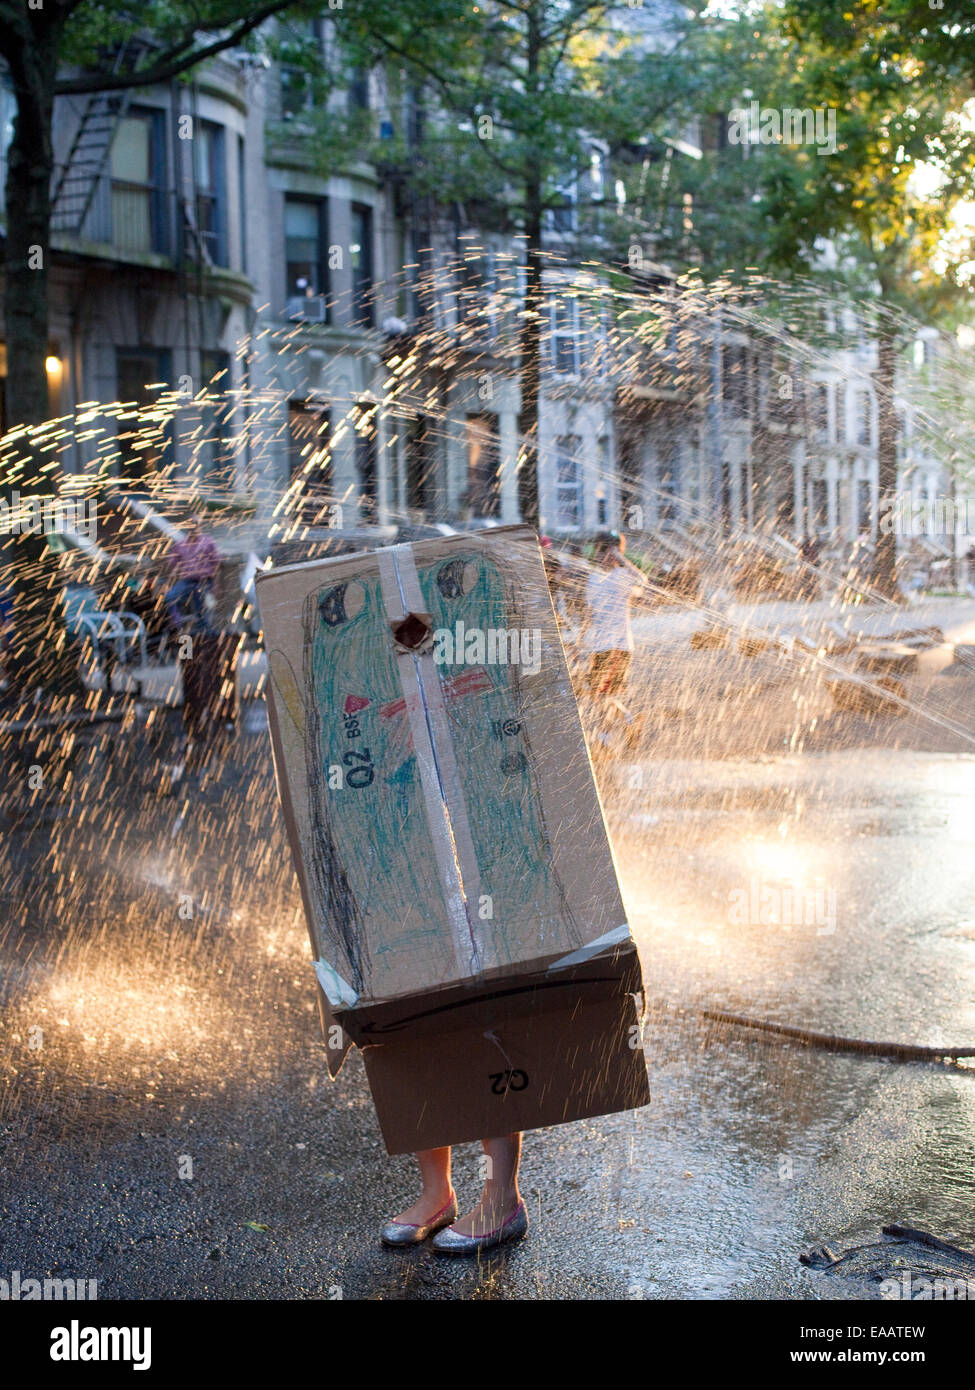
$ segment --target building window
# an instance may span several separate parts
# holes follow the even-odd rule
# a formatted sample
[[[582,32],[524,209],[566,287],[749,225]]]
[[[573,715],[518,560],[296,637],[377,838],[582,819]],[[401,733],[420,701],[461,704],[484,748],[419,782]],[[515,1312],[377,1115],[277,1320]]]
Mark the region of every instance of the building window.
[[[581,447],[581,439],[578,435],[560,436],[556,442],[556,527],[561,530],[576,529],[581,524],[582,510],[582,488],[579,455]]]
[[[5,206],[6,177],[8,152],[13,136],[13,128],[17,110],[17,99],[5,73],[0,79],[0,210]]]
[[[601,435],[598,440],[599,472],[595,496],[596,506],[596,524],[601,527],[608,525],[608,498],[612,481],[612,441],[609,435]]]
[[[829,506],[828,483],[827,479],[812,479],[810,486],[810,528],[813,533],[827,530],[829,526]]]
[[[856,481],[856,528],[857,534],[872,534],[873,530],[872,503],[872,485],[869,479],[862,479]]]
[[[500,467],[500,453],[497,416],[492,413],[467,416],[467,441],[468,475],[467,500],[471,515],[475,517],[495,518],[500,516],[501,506]]]
[[[289,22],[282,50],[282,61],[279,69],[281,114],[283,121],[293,120],[313,108],[315,101],[314,85],[308,65],[308,59],[324,53],[324,21],[319,18],[302,20],[296,19]],[[293,55],[296,61],[287,61]]]
[[[231,393],[231,360],[228,352],[204,349],[201,353],[202,386],[208,399],[201,409],[200,441],[196,456],[200,475],[229,483],[233,466],[232,427],[233,407]]]
[[[286,64],[280,68],[280,100],[282,121],[293,121],[312,106],[312,94],[307,72],[295,66]]]
[[[245,143],[243,136],[238,135],[237,139],[238,155],[238,209],[240,268],[242,273],[247,274],[247,239],[246,232],[249,208],[247,203]]]
[[[556,191],[555,204],[548,212],[549,229],[555,234],[570,235],[577,231],[578,183],[576,178],[572,177],[564,182]]]
[[[657,518],[660,523],[678,521],[681,484],[681,458],[679,445],[675,440],[662,443],[659,465],[658,479]]]
[[[374,323],[373,284],[373,220],[372,209],[366,205],[352,204],[351,219],[352,234],[350,246],[350,258],[352,274],[353,314],[355,323],[364,327],[372,327]]]
[[[459,293],[460,307],[458,318],[462,327],[466,327],[476,340],[493,339],[497,329],[497,304],[494,254],[476,249],[465,254],[461,270],[462,285]]]
[[[431,417],[420,415],[409,421],[406,438],[406,506],[410,511],[426,512],[431,510],[435,494],[435,428]]]
[[[225,133],[222,127],[208,121],[197,121],[193,141],[194,171],[196,190],[196,211],[198,236],[212,263],[218,266],[226,266],[228,262],[225,151]]]
[[[747,348],[741,346],[725,345],[722,350],[722,401],[732,414],[747,416],[750,412],[750,385],[749,356]]]
[[[122,250],[165,254],[169,250],[165,213],[165,117],[162,111],[131,111],[119,121],[110,152],[112,231],[113,245]]]
[[[590,200],[595,203],[603,200],[605,192],[604,185],[604,154],[599,148],[592,147],[590,153],[588,179]]]
[[[285,197],[286,279],[289,317],[304,317],[327,321],[327,252],[326,201],[320,198],[312,199]]]
[[[141,480],[169,464],[172,457],[172,420],[161,423],[146,416],[156,402],[160,391],[168,388],[171,372],[170,353],[165,350],[117,348],[116,352],[117,400],[130,408],[117,412],[118,474],[132,480]]]
[[[872,409],[871,394],[865,390],[857,390],[854,397],[854,405],[856,416],[856,444],[860,447],[869,448],[872,436],[871,425]]]
[[[552,367],[557,374],[578,375],[580,370],[581,342],[578,301],[574,298],[557,297],[551,305],[551,317]]]
[[[369,73],[364,69],[356,69],[353,73],[348,88],[348,97],[350,110],[368,110],[370,106]]]
[[[303,481],[302,491],[324,493],[330,492],[332,478],[329,451],[330,429],[330,413],[327,407],[316,402],[293,399],[289,401],[289,436],[289,479],[293,482],[300,476]]]
[[[377,524],[378,518],[376,410],[375,406],[358,407],[355,431],[355,460],[359,494],[358,500],[360,518],[367,524]]]
[[[801,402],[802,382],[796,375],[791,365],[784,362],[772,362],[760,374],[760,385],[764,400],[765,419],[772,424],[790,424],[798,406]]]
[[[812,383],[810,398],[810,424],[814,442],[826,447],[830,441],[829,407],[830,399],[830,387],[828,383],[822,382]]]

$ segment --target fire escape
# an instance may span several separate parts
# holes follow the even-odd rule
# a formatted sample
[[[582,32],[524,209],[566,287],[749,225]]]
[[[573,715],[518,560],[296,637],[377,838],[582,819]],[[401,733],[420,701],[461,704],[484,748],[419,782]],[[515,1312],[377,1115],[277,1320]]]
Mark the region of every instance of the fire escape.
[[[52,197],[52,231],[80,236],[109,160],[113,141],[119,124],[130,106],[133,87],[119,91],[97,92],[90,96],[77,128],[65,163],[55,184]],[[113,76],[135,68],[151,46],[140,39],[129,39],[114,53],[110,71]]]
[[[218,337],[217,305],[209,303],[207,279],[215,264],[205,222],[201,225],[200,197],[195,175],[192,140],[177,140],[175,158],[155,173],[156,188],[160,190],[158,251],[175,277],[174,289],[182,303],[184,361],[199,364],[194,376],[202,377],[205,348]],[[52,187],[52,232],[111,245],[122,260],[126,260],[124,234],[120,235],[112,200],[105,198],[106,181],[110,179],[113,143],[139,89],[135,87],[94,93],[86,100],[64,163],[56,172]],[[155,47],[149,39],[135,38],[127,41],[106,58],[102,70],[115,76],[136,71]],[[168,123],[171,129],[191,111],[194,124],[198,121],[195,86],[191,91],[189,112],[184,109],[185,93],[179,84],[171,84]],[[146,265],[126,272],[142,279],[152,273]],[[142,301],[151,302],[152,294],[142,294]]]

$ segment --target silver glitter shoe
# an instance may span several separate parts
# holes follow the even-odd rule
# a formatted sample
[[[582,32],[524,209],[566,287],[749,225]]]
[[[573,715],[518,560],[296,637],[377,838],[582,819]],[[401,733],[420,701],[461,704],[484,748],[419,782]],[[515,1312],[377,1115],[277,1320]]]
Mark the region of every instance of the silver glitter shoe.
[[[523,1200],[508,1219],[499,1227],[492,1231],[477,1237],[464,1235],[451,1229],[442,1229],[433,1239],[431,1246],[437,1253],[456,1255],[472,1255],[495,1248],[511,1240],[520,1238],[526,1234],[529,1223],[526,1209]]]
[[[386,1224],[382,1229],[380,1237],[383,1244],[390,1247],[410,1246],[420,1244],[430,1235],[450,1225],[458,1219],[458,1207],[455,1193],[445,1206],[434,1215],[428,1223],[421,1225],[393,1221]]]

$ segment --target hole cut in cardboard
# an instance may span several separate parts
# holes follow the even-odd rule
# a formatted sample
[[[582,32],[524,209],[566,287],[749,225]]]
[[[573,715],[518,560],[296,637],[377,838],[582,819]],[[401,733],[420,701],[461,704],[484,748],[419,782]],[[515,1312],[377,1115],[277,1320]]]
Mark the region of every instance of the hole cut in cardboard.
[[[434,633],[431,614],[408,612],[405,616],[390,623],[390,627],[396,647],[398,651],[421,653],[433,647]]]

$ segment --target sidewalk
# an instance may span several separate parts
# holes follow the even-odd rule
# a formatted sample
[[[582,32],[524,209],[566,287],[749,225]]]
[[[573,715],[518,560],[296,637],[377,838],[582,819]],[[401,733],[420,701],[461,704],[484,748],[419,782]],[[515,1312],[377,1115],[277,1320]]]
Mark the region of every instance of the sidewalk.
[[[935,599],[904,609],[855,607],[840,610],[827,603],[728,604],[721,612],[724,645],[702,650],[691,648],[691,636],[715,626],[712,618],[698,611],[668,610],[635,616],[633,626],[637,646],[626,703],[645,716],[645,752],[651,757],[757,757],[801,748],[852,747],[868,744],[975,752],[975,673],[952,665],[954,643],[975,643],[975,600]],[[839,710],[830,686],[854,676],[884,697],[879,675],[854,673],[859,653],[829,650],[846,637],[881,640],[901,631],[941,627],[946,642],[918,647],[916,670],[902,679],[903,701],[876,717]]]
[[[949,642],[975,642],[975,599],[930,598],[904,608],[875,605],[840,606],[824,601],[810,603],[778,600],[751,604],[728,602],[710,612],[678,608],[638,613],[633,620],[633,629],[638,638],[658,650],[683,649],[693,632],[704,631],[716,620],[723,620],[731,629],[743,633],[759,632],[772,638],[791,633],[805,635],[811,641],[834,625],[855,636],[881,637],[904,629],[940,626]]]

